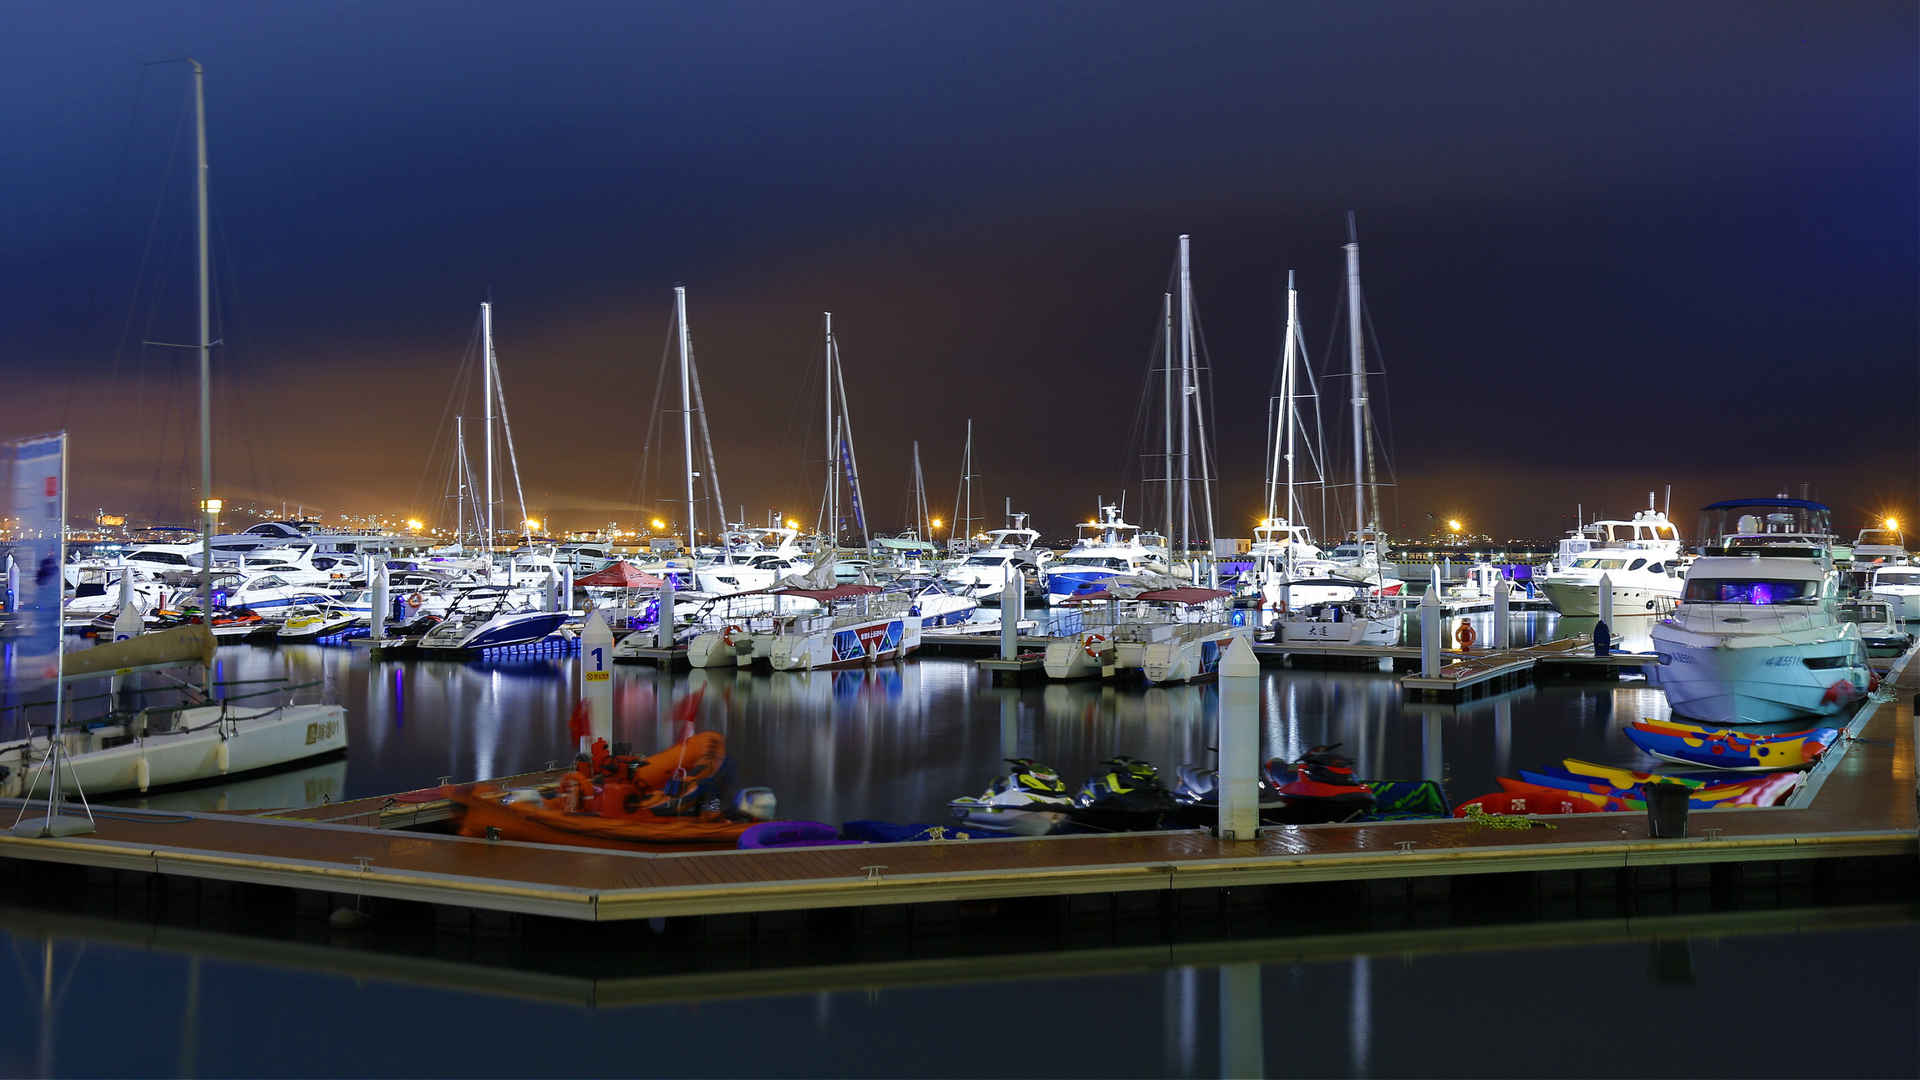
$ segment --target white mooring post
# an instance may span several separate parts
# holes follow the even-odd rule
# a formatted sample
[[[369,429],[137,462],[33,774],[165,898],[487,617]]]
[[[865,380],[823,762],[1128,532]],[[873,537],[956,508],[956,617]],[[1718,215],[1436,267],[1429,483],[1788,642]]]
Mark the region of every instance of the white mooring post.
[[[376,643],[384,640],[386,620],[390,605],[390,585],[388,569],[383,559],[374,575],[372,585],[370,621],[370,639]]]
[[[1004,586],[1001,601],[1000,660],[1014,661],[1018,655],[1018,626],[1024,594],[1024,576],[1019,570],[1010,570]]]
[[[1439,564],[1431,564],[1430,569],[1430,577],[1429,592],[1437,596],[1441,591],[1443,583],[1441,568]]]
[[[120,613],[113,626],[112,640],[116,642],[128,640],[142,632],[144,623],[138,604],[133,601],[129,584],[130,572],[122,580]],[[110,694],[117,699],[122,690],[125,676],[117,671],[110,679]]]
[[[1235,636],[1221,660],[1219,672],[1218,775],[1218,832],[1221,839],[1254,840],[1258,824],[1258,798],[1260,670],[1258,660],[1245,636]]]
[[[18,606],[19,578],[18,564],[10,552],[7,557],[5,579],[5,610],[10,613],[16,611]]]
[[[1598,584],[1597,605],[1598,620],[1607,624],[1609,631],[1612,631],[1614,615],[1613,608],[1612,585],[1610,574],[1603,574]]]
[[[566,611],[572,611],[575,589],[575,582],[576,574],[574,564],[570,560],[561,567],[562,577],[561,581],[562,589],[560,597],[559,610]]]
[[[1429,590],[1421,599],[1419,604],[1420,644],[1421,651],[1420,664],[1421,675],[1429,678],[1437,676],[1441,667],[1440,654],[1444,646],[1443,608],[1434,590]]]
[[[658,616],[655,635],[656,649],[671,649],[674,641],[674,587],[672,579],[668,576],[658,592]]]
[[[1510,647],[1510,607],[1512,587],[1503,575],[1496,583],[1493,590],[1493,631],[1491,644],[1494,649],[1505,650]]]
[[[581,738],[580,752],[590,751],[593,738],[605,739],[611,747],[613,711],[611,677],[613,638],[601,612],[595,612],[588,616],[580,638],[580,663],[582,695],[589,709],[590,734]]]

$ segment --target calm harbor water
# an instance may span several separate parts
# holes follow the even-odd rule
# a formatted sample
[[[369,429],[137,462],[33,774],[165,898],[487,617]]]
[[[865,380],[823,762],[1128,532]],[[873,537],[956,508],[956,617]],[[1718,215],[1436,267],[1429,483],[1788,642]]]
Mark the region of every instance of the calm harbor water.
[[[707,670],[666,674],[650,667],[620,665],[614,675],[615,735],[644,753],[672,743],[672,703],[699,692],[700,724],[726,733],[738,783],[773,787],[782,816],[836,823],[855,818],[939,822],[949,798],[981,789],[1007,756],[1028,756],[1052,764],[1075,786],[1107,757],[1120,752],[1154,761],[1170,783],[1175,765],[1212,761],[1219,688],[1211,684],[1142,689],[1077,682],[1015,688],[990,688],[968,659],[920,657],[871,669],[790,673]],[[565,653],[509,654],[471,661],[370,662],[364,650],[343,645],[241,646],[222,647],[216,676],[225,682],[285,676],[307,694],[346,705],[353,738],[346,759],[227,785],[124,800],[148,806],[261,808],[410,790],[450,777],[465,781],[532,770],[571,757],[567,720],[579,692],[577,657]],[[1665,698],[1637,678],[1532,686],[1458,705],[1405,703],[1391,673],[1267,669],[1262,676],[1263,757],[1293,757],[1313,745],[1339,743],[1368,778],[1439,778],[1455,801],[1496,789],[1495,777],[1573,757],[1610,762],[1645,761],[1617,730],[1630,717],[1666,714]],[[1550,613],[1517,618],[1522,638],[1549,639],[1560,629]]]
[[[548,1075],[839,1076],[1915,1076],[1920,923],[1912,906],[1697,916],[1681,927],[1658,919],[1558,924],[1516,946],[1485,930],[1399,933],[1388,943],[1302,939],[982,958],[929,977],[912,966],[872,965],[849,977],[695,979],[634,987],[610,970],[596,979],[520,974],[478,964],[387,957],[324,941],[264,944],[241,936],[0,908],[11,1007],[0,1011],[0,1074],[48,1076],[544,1076]]]

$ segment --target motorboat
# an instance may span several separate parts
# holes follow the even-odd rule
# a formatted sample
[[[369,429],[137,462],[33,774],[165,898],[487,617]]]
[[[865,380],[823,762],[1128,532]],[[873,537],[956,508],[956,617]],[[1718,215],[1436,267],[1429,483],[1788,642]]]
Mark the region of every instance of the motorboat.
[[[519,605],[513,591],[497,585],[468,588],[448,610],[444,618],[421,637],[418,646],[422,652],[464,652],[528,644],[543,640],[558,630],[567,620],[568,612]]]
[[[1831,715],[1864,695],[1869,683],[1867,652],[1858,627],[1837,615],[1838,574],[1831,561],[1831,535],[1826,528],[1827,507],[1809,501],[1782,497],[1764,500],[1733,500],[1707,508],[1740,514],[1739,524],[1687,570],[1680,607],[1650,631],[1658,661],[1648,667],[1648,681],[1664,691],[1675,713],[1716,725],[1774,723]]]
[[[226,779],[344,751],[349,740],[344,708],[338,705],[289,702],[241,705],[225,701],[195,701],[182,706],[143,708],[131,714],[116,714],[92,723],[65,725],[61,731],[60,789],[93,797]],[[194,623],[70,653],[66,658],[65,679],[104,678],[119,670],[212,664],[213,640],[205,627]],[[45,767],[51,745],[48,733],[0,746],[0,797],[29,797],[47,794],[50,770]]]
[[[212,597],[215,608],[249,609],[265,616],[277,616],[292,608],[304,606],[325,606],[334,599],[334,594],[322,586],[293,584],[275,573],[254,574],[218,574],[212,578]],[[180,609],[196,606],[198,601],[198,588],[184,587],[177,590],[171,598],[169,606]]]
[[[785,527],[746,529],[747,541],[738,545],[730,544],[725,552],[718,560],[693,570],[694,589],[717,594],[737,593],[770,588],[784,576],[807,573],[814,563],[797,545],[798,530]]]
[[[1840,620],[1856,625],[1870,656],[1892,657],[1904,654],[1914,643],[1915,635],[1906,629],[1894,613],[1892,604],[1888,601],[1875,599],[1850,599],[1840,601],[1836,606],[1836,614]]]
[[[911,613],[914,598],[903,592],[883,592],[878,586],[840,585],[820,590],[789,589],[785,593],[815,600],[822,606],[819,612],[783,618],[769,644],[768,660],[775,671],[791,671],[866,664],[904,658],[920,647],[921,618]]]
[[[920,618],[923,629],[964,625],[972,619],[981,605],[977,599],[950,591],[941,578],[925,574],[908,574],[896,578],[883,586],[883,591],[904,593],[913,599],[908,613]]]
[[[276,639],[281,642],[313,641],[323,637],[339,634],[357,625],[360,619],[351,611],[337,607],[325,608],[316,606],[298,608],[291,610],[276,632]]]
[[[1046,566],[1054,559],[1051,551],[1039,545],[1040,532],[1026,526],[1027,514],[1012,514],[1012,524],[1005,528],[986,531],[986,541],[944,572],[941,578],[952,592],[987,602],[997,602],[1010,578],[1017,572],[1030,584],[1041,583]]]
[[[1902,532],[1895,526],[1896,522],[1890,519],[1878,527],[1871,527],[1860,531],[1852,547],[1852,565],[1857,569],[1863,566],[1906,563],[1909,559]]]
[[[1087,594],[1075,603],[1086,609],[1080,632],[1049,642],[1042,665],[1051,680],[1137,675],[1152,684],[1186,682],[1216,676],[1220,659],[1234,637],[1250,636],[1248,629],[1232,626],[1228,591],[1185,586],[1132,591],[1115,581],[1119,593]]]
[[[1272,640],[1277,643],[1309,643],[1392,646],[1400,644],[1402,619],[1399,612],[1376,599],[1351,599],[1344,601],[1329,601],[1281,611],[1274,617]]]
[[[1336,576],[1370,582],[1381,596],[1398,596],[1404,591],[1406,582],[1391,572],[1390,546],[1386,531],[1376,526],[1371,526],[1348,534],[1327,556],[1327,560],[1337,568],[1334,572]]]
[[[1544,577],[1541,588],[1558,611],[1570,617],[1596,617],[1601,613],[1598,597],[1600,579],[1606,576],[1612,589],[1611,609],[1617,615],[1666,613],[1679,599],[1685,564],[1679,533],[1663,512],[1650,509],[1637,512],[1631,520],[1600,520],[1581,527],[1587,542],[1580,551],[1568,551],[1563,540],[1562,554],[1565,561],[1556,564]]]
[[[1873,570],[1867,590],[1868,598],[1888,603],[1896,619],[1902,623],[1920,620],[1920,566],[1886,565]]]
[[[948,803],[953,817],[970,829],[1024,836],[1037,836],[1057,831],[1065,824],[1074,805],[1059,774],[1052,768],[1027,758],[1008,758],[1009,771],[993,781],[981,795],[959,797]]]
[[[170,588],[142,568],[130,565],[117,568],[106,568],[86,573],[64,605],[64,625],[70,629],[90,627],[101,619],[111,623],[125,602],[134,603],[142,615],[158,610],[164,604]]]
[[[313,519],[261,521],[237,533],[215,535],[209,543],[218,558],[221,554],[250,553],[261,549],[297,545],[310,546],[317,554],[336,555],[388,551],[414,543],[399,536],[367,532],[329,530]]]
[[[1098,518],[1076,526],[1078,534],[1076,542],[1067,552],[1044,568],[1049,601],[1060,602],[1080,594],[1099,591],[1106,581],[1117,576],[1147,573],[1167,574],[1167,562],[1164,549],[1146,545],[1140,537],[1141,526],[1124,522],[1116,505],[1101,505]]]

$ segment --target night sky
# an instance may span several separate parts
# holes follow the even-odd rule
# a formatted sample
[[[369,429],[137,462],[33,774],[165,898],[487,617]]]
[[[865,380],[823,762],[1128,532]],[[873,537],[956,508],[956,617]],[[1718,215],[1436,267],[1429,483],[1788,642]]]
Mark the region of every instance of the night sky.
[[[1914,410],[1920,406],[1920,118],[1913,4],[1139,4],[551,3],[183,4],[14,5],[2,21],[0,140],[10,149],[0,262],[7,320],[0,430],[72,429],[75,504],[181,521],[193,499],[191,354],[139,346],[192,337],[187,69],[143,63],[192,53],[207,66],[219,318],[217,492],[343,511],[437,512],[443,492],[437,430],[481,301],[489,295],[531,510],[561,526],[627,522],[675,283],[685,283],[727,502],[811,519],[819,500],[819,312],[836,314],[873,524],[897,529],[906,500],[909,440],[919,438],[936,513],[950,512],[966,418],[976,419],[979,505],[1010,496],[1054,536],[1142,471],[1131,431],[1179,232],[1193,234],[1195,292],[1217,384],[1223,535],[1245,535],[1257,510],[1265,409],[1293,267],[1314,366],[1333,347],[1347,209],[1357,212],[1399,486],[1381,498],[1397,535],[1455,515],[1494,535],[1551,535],[1571,525],[1576,505],[1621,515],[1671,483],[1675,508],[1809,485],[1847,533],[1884,511],[1918,518]]]

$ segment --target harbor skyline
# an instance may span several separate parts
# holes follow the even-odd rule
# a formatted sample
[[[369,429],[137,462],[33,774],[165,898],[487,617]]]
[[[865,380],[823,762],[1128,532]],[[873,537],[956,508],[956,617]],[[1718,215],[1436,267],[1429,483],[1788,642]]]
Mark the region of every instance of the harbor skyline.
[[[5,75],[21,108],[0,124],[39,164],[21,175],[5,269],[22,318],[3,363],[20,389],[0,409],[17,430],[71,429],[75,502],[186,519],[193,501],[192,394],[185,356],[139,343],[187,341],[184,159],[172,161],[184,80],[145,61],[189,51],[209,66],[215,236],[218,495],[362,513],[440,501],[423,464],[481,300],[491,295],[529,504],[564,529],[635,517],[633,477],[676,282],[685,282],[718,459],[750,521],[775,508],[810,524],[819,499],[819,446],[803,442],[821,310],[836,312],[873,526],[898,528],[916,438],[934,507],[950,506],[966,419],[977,424],[975,510],[993,524],[1004,496],[1057,535],[1142,472],[1123,436],[1141,397],[1177,234],[1193,235],[1195,293],[1217,385],[1221,536],[1245,535],[1258,511],[1263,435],[1288,269],[1298,270],[1312,366],[1341,367],[1336,323],[1345,209],[1356,210],[1399,486],[1381,501],[1396,533],[1454,515],[1493,535],[1554,536],[1576,513],[1625,515],[1671,483],[1676,520],[1717,497],[1809,491],[1849,530],[1914,505],[1915,452],[1894,418],[1916,401],[1914,12],[1891,4],[1811,15],[1790,6],[1423,15],[1410,8],[1241,10],[1207,21],[1141,7],[1096,19],[1051,8],[962,26],[911,11],[714,6],[692,15],[564,5],[523,35],[515,12],[482,8],[456,22],[421,12],[202,10],[196,15],[111,4],[90,14],[23,15],[34,55]]]

